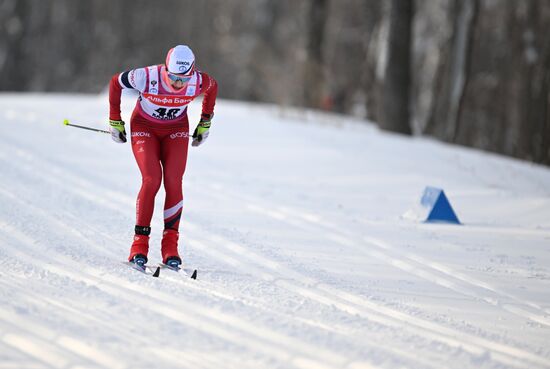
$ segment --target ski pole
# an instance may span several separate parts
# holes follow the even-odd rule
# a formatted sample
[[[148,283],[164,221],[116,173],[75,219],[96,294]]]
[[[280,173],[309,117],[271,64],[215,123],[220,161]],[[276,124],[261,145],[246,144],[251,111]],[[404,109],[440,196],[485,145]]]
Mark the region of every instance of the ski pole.
[[[69,123],[69,120],[67,119],[66,118],[63,122],[64,125],[70,126],[74,127],[88,130],[96,132],[105,133],[110,134],[110,132],[105,130],[102,130],[94,128],[78,125]]]

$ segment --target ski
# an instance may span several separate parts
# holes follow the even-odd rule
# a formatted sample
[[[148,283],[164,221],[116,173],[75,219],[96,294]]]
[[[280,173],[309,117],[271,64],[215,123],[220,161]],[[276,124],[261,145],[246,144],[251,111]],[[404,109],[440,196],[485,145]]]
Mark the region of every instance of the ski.
[[[160,267],[156,267],[146,266],[148,265],[141,266],[132,262],[124,262],[122,263],[131,267],[131,268],[140,272],[144,274],[149,275],[153,277],[159,277],[160,273]]]
[[[172,271],[176,272],[180,272],[180,271],[185,275],[195,280],[197,279],[197,273],[198,273],[196,269],[193,269],[192,273],[190,275],[187,270],[184,269],[179,267],[174,267],[163,263],[159,263],[159,268],[172,270]]]

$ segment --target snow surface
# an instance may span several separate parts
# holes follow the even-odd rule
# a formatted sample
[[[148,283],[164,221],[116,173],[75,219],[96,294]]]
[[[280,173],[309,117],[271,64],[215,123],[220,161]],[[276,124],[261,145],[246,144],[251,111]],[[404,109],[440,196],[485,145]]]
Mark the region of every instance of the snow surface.
[[[185,201],[180,245],[187,266],[200,269],[197,282],[165,270],[157,280],[139,273],[120,263],[126,258],[133,235],[135,199],[141,181],[129,145],[115,144],[108,135],[62,126],[62,119],[106,129],[107,96],[80,95],[2,94],[0,100],[0,368],[320,368],[372,369],[378,368],[550,368],[550,170],[536,165],[418,138],[407,138],[378,131],[374,126],[345,117],[220,100],[209,140],[201,147],[191,149],[184,185]],[[416,206],[426,185],[443,188],[464,226],[430,225],[402,216]],[[159,245],[164,192],[161,188],[152,225],[151,264],[160,261]],[[124,97],[123,114],[127,122],[136,97]],[[201,104],[191,105],[191,121],[196,122]]]

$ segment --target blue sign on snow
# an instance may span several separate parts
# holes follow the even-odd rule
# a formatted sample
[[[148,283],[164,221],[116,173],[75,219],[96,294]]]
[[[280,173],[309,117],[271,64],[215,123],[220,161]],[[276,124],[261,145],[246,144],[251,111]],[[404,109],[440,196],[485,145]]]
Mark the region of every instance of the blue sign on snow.
[[[429,209],[429,213],[425,222],[430,223],[446,223],[461,224],[443,190],[438,188],[430,187],[427,186],[421,199],[421,205]]]

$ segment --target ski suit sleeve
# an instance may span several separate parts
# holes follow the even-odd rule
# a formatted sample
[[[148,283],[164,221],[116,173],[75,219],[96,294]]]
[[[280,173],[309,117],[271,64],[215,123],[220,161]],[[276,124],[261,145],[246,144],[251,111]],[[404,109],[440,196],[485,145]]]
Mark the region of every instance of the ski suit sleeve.
[[[143,92],[146,84],[146,72],[144,68],[140,68],[116,74],[111,78],[109,88],[109,105],[110,103],[109,119],[114,120],[121,120],[121,113],[120,106],[122,89],[134,89]]]
[[[200,115],[205,115],[211,117],[213,114],[218,91],[218,86],[217,82],[214,78],[203,72],[201,72],[202,81],[201,84],[201,92],[204,96],[202,106],[202,114]]]

